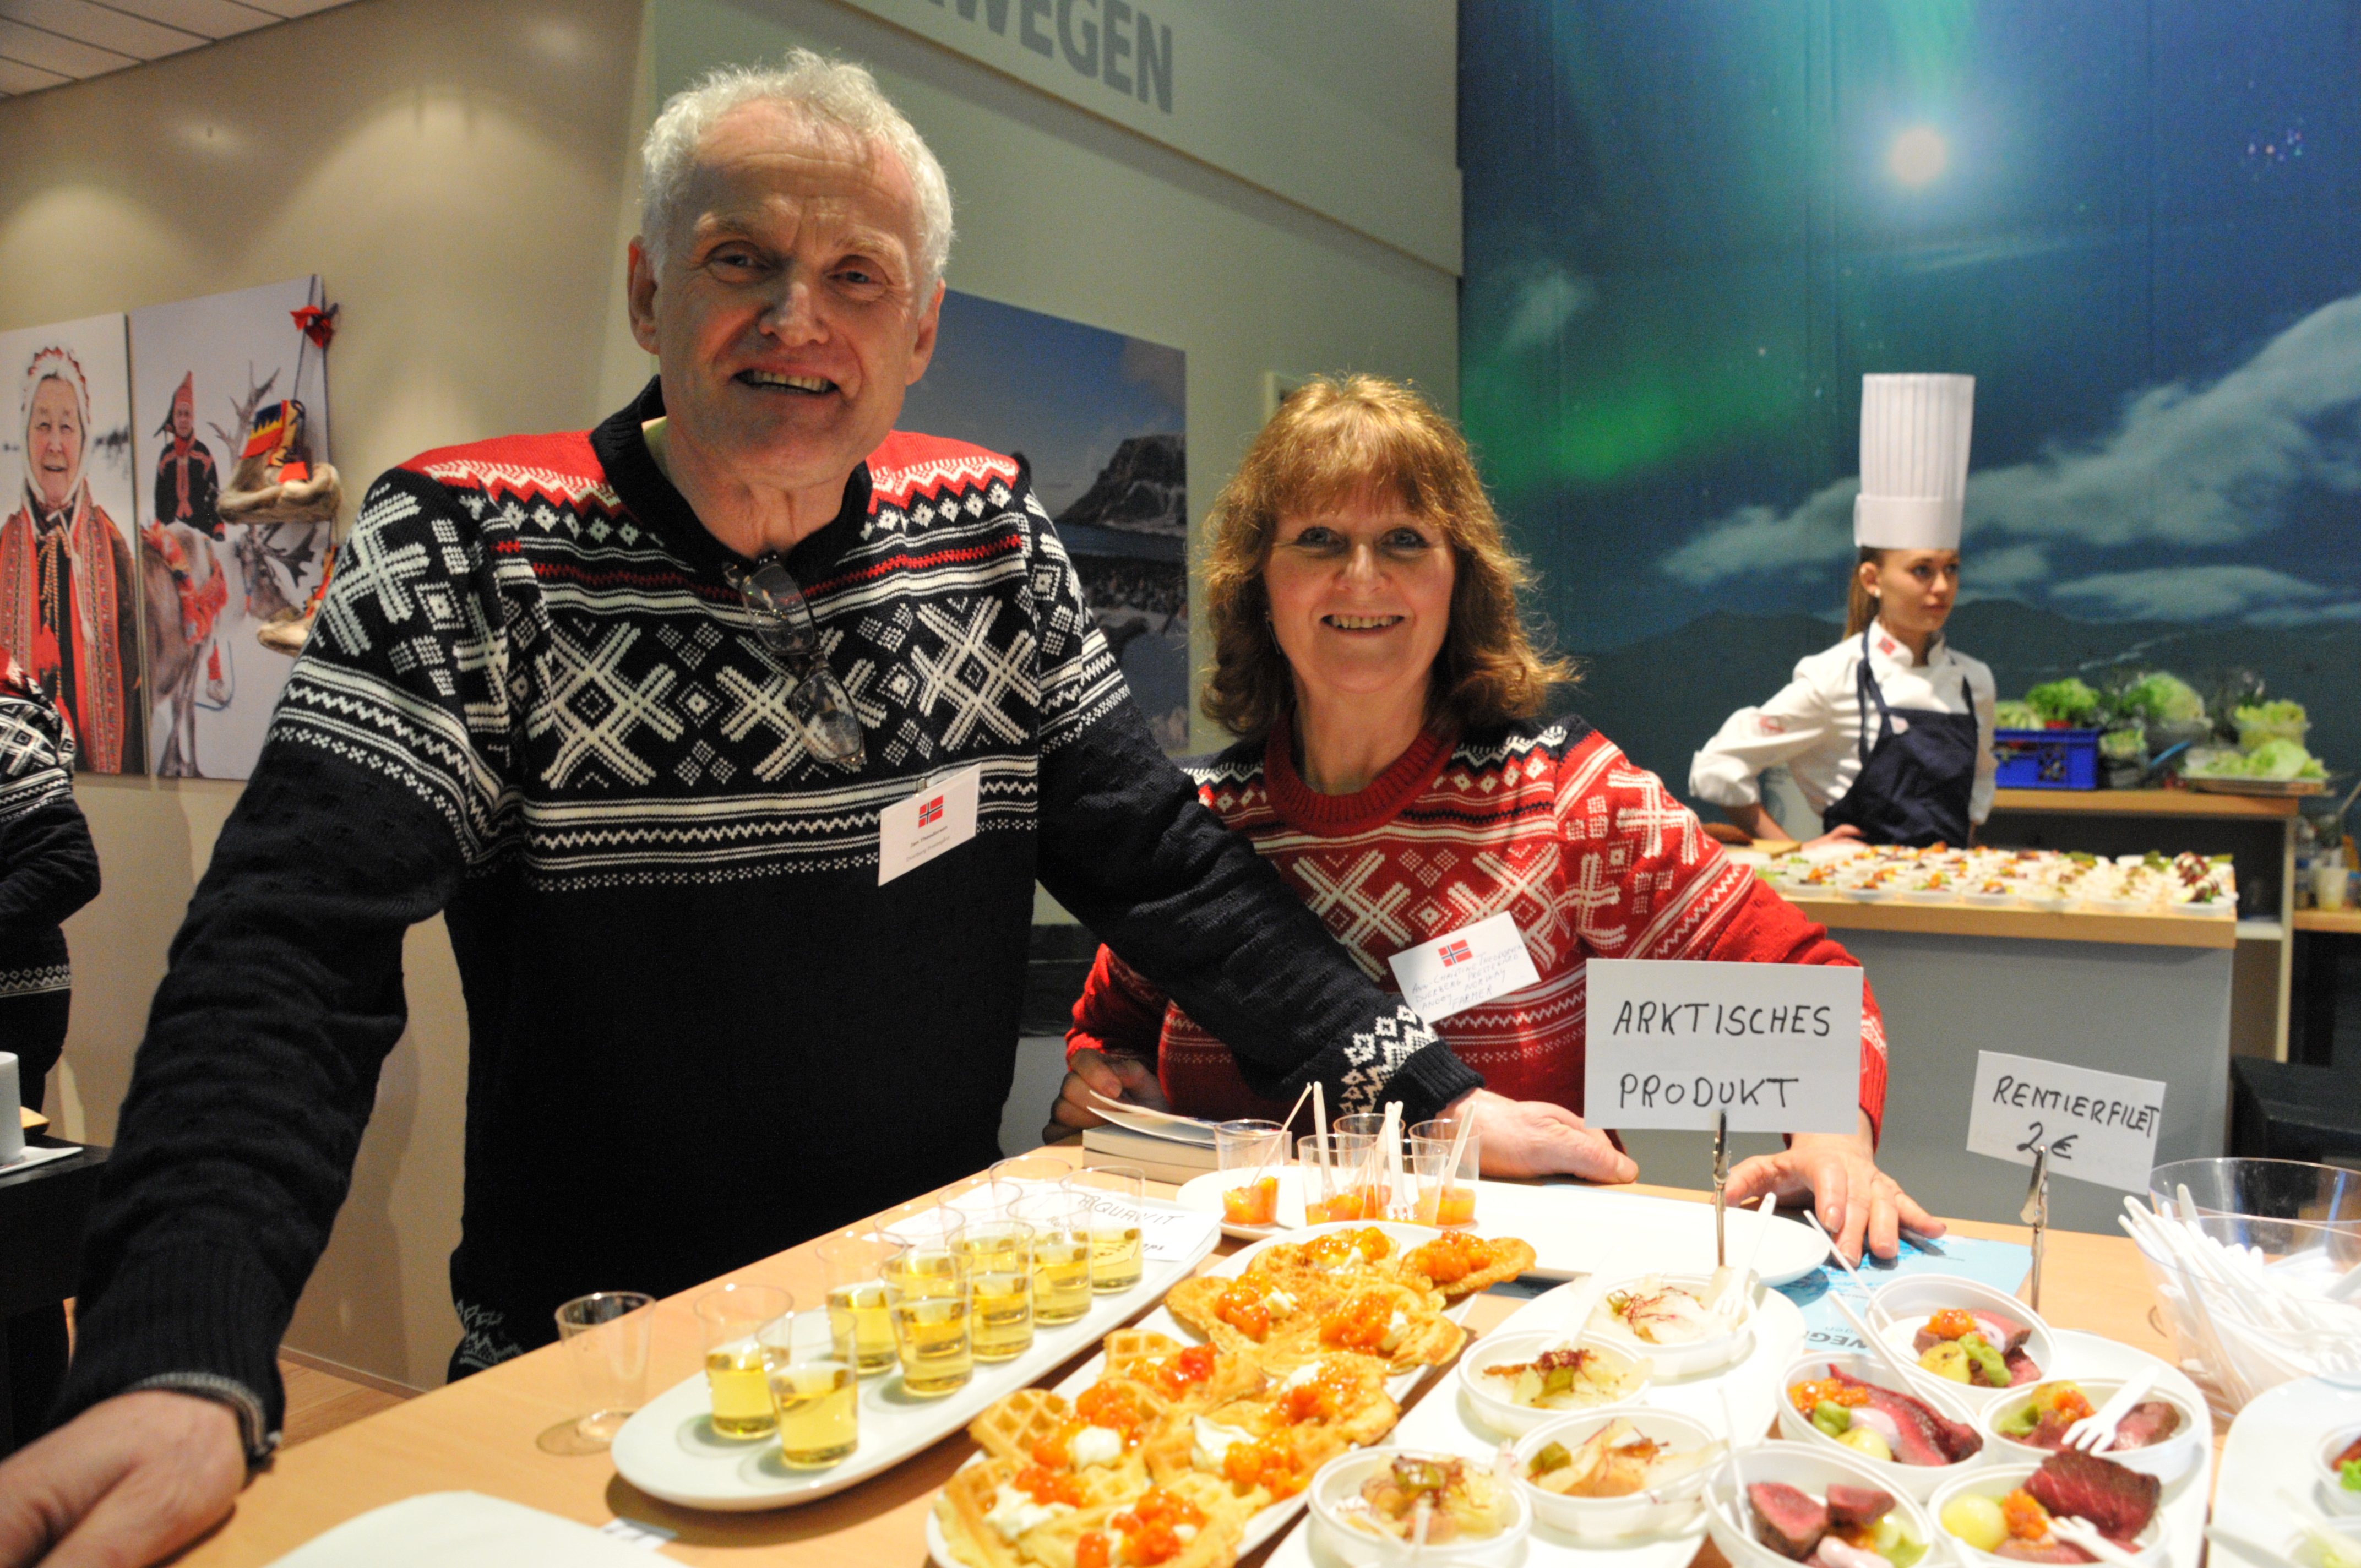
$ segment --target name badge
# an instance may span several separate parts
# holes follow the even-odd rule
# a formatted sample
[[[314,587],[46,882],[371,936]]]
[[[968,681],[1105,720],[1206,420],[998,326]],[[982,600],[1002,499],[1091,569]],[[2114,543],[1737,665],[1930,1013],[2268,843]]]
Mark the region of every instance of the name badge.
[[[1539,976],[1511,916],[1505,912],[1391,956],[1389,961],[1408,1004],[1430,1025],[1494,997],[1539,983]]]
[[[2049,1172],[2139,1194],[2147,1191],[2167,1087],[2165,1083],[2004,1053],[1980,1051],[1966,1146],[1968,1151],[2026,1166],[2034,1165],[2036,1146],[2049,1146]]]
[[[976,831],[982,765],[978,763],[927,786],[880,812],[879,881],[880,886],[972,839]]]

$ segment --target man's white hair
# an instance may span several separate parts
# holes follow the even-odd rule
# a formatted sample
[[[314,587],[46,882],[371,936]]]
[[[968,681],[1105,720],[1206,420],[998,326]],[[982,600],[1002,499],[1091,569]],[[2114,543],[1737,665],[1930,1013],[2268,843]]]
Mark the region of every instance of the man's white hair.
[[[943,168],[912,125],[883,93],[866,68],[798,48],[789,52],[782,67],[719,67],[667,102],[642,141],[642,244],[659,269],[688,215],[681,211],[702,138],[720,119],[740,107],[757,103],[777,104],[891,150],[904,166],[917,195],[918,291],[926,296],[943,272],[953,236],[952,199]]]

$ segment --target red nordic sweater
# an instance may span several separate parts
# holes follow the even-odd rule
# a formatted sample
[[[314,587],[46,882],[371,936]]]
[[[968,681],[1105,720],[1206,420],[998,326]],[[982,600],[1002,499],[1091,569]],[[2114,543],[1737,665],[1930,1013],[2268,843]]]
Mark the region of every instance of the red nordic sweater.
[[[1243,742],[1193,770],[1203,803],[1268,860],[1379,985],[1395,990],[1389,956],[1506,910],[1514,916],[1541,982],[1435,1023],[1455,1054],[1503,1096],[1584,1108],[1586,959],[1596,957],[1856,965],[1856,960],[1816,925],[1727,857],[1664,785],[1580,718],[1461,738],[1425,735],[1360,794],[1335,797],[1313,793],[1296,773],[1284,721],[1261,747]],[[1103,946],[1068,1033],[1069,1053],[1088,1047],[1153,1061],[1173,1109],[1209,1118],[1276,1117],[1287,1108],[1249,1092],[1227,1047]],[[1880,1011],[1865,985],[1860,1098],[1874,1126],[1882,1124],[1887,1057]]]

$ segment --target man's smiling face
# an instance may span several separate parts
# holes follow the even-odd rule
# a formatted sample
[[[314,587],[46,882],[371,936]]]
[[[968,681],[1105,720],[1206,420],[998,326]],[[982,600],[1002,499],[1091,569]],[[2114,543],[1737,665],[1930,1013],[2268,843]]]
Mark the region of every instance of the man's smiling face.
[[[906,388],[925,371],[934,342],[941,289],[919,275],[917,203],[906,171],[893,152],[777,104],[756,103],[731,111],[701,141],[678,231],[667,236],[660,271],[637,242],[632,247],[631,312],[635,338],[659,359],[671,444],[690,448],[737,484],[802,494],[837,488],[894,427]]]

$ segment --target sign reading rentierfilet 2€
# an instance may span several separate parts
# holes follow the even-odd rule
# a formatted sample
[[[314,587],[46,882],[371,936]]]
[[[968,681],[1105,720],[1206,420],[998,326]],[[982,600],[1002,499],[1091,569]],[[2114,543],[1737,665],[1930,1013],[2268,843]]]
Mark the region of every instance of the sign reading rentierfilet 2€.
[[[1735,1131],[1851,1133],[1858,1127],[1863,971],[1850,966],[1595,959],[1587,964],[1586,1121],[1602,1128],[1711,1129],[1721,1112]]]
[[[1966,1146],[1969,1151],[2027,1166],[2034,1164],[2034,1149],[2046,1144],[2050,1153],[2049,1172],[2137,1193],[2147,1192],[2160,1126],[2167,1084],[2081,1067],[1983,1050],[1980,1054]]]

